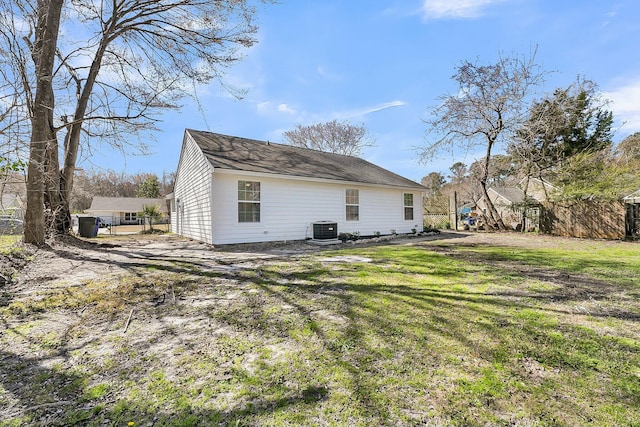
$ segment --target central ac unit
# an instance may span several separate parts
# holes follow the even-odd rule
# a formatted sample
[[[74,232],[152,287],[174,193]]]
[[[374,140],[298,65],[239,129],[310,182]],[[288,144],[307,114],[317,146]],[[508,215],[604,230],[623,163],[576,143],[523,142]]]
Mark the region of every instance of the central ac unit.
[[[336,222],[328,221],[319,221],[313,223],[313,240],[321,240],[338,239],[338,228]]]

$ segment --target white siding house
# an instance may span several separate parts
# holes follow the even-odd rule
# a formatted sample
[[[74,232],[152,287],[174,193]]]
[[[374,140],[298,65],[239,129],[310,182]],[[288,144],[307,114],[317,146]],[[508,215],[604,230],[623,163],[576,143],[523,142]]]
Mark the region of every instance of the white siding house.
[[[144,198],[122,197],[109,197],[93,196],[90,208],[85,210],[85,213],[97,216],[101,218],[103,224],[114,225],[141,224],[144,220],[144,211],[146,207],[157,207],[161,217],[157,222],[166,222],[168,212],[166,200],[162,198]]]
[[[186,130],[171,203],[172,232],[212,244],[222,244],[309,239],[313,237],[313,223],[320,221],[336,222],[339,232],[367,235],[411,232],[415,228],[422,229],[422,186],[359,158],[199,131]]]

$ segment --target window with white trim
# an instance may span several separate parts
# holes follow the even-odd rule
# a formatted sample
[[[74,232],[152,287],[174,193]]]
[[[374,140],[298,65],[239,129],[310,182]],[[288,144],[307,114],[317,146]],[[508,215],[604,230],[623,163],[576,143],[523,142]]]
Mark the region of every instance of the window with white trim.
[[[411,193],[404,193],[403,197],[404,211],[404,220],[413,220],[414,218],[414,205],[413,194]]]
[[[242,223],[253,222],[260,222],[260,182],[252,181],[246,181],[240,180],[238,183],[238,221]]]
[[[126,212],[124,214],[124,220],[128,222],[137,220],[137,213],[133,212],[134,213]]]
[[[346,189],[345,195],[346,209],[346,221],[359,221],[359,189]]]

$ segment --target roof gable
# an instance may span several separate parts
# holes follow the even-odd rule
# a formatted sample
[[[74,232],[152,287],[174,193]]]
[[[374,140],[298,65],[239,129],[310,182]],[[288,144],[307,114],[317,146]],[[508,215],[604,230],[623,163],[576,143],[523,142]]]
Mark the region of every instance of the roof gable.
[[[202,131],[187,129],[186,131],[202,151],[207,159],[214,168],[290,176],[371,184],[425,190],[424,186],[357,157],[347,156],[303,148]]]

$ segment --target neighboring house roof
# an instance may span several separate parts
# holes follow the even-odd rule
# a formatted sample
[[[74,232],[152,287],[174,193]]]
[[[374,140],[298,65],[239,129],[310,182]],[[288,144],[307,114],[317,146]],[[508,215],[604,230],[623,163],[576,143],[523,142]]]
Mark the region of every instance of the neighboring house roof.
[[[525,200],[525,196],[524,192],[520,189],[516,187],[492,187],[488,189],[493,191],[501,197],[511,203],[521,203]]]
[[[518,184],[521,188],[527,180],[531,183],[536,183],[544,187],[547,187],[551,189],[558,189],[548,181],[542,178],[528,177],[523,177],[519,182]]]
[[[628,203],[640,203],[640,188],[639,190],[629,195],[624,197],[623,200],[624,201]]]
[[[93,197],[91,207],[84,212],[143,212],[145,206],[159,206],[159,212],[167,214],[167,201],[163,198],[139,198],[117,197],[106,197],[97,196]]]
[[[528,197],[535,199],[541,202],[549,199],[550,196],[558,191],[558,188],[553,185],[547,181],[543,179],[531,177],[527,178],[526,177],[522,179],[518,185],[518,187],[522,189],[527,188],[527,193]]]
[[[422,191],[427,189],[419,184],[357,157],[341,155],[303,148],[202,131],[186,130],[203,152],[210,163],[213,167],[222,169],[300,177],[361,183],[416,189]]]

